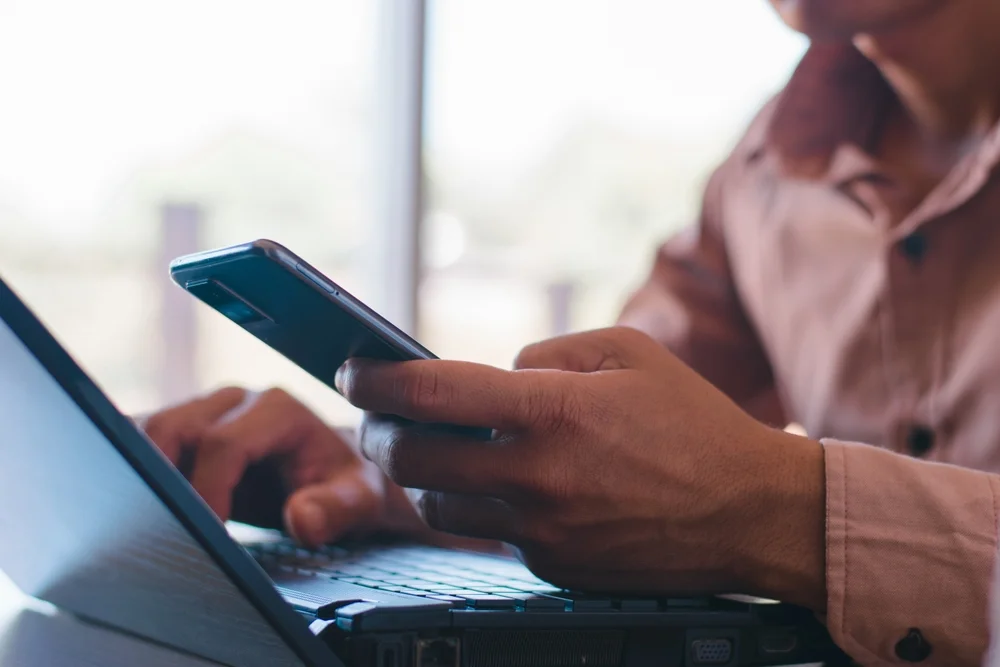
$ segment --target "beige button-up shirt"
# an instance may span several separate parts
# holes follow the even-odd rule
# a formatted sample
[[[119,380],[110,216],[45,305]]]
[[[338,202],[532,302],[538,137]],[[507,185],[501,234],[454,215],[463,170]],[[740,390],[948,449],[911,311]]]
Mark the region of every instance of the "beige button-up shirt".
[[[907,664],[901,656],[914,657],[912,642],[896,646],[915,627],[932,649],[924,665],[979,665],[988,643],[988,594],[996,554],[1000,459],[1000,176],[994,173],[1000,154],[1000,126],[902,220],[893,218],[888,200],[895,184],[874,154],[881,127],[896,99],[875,68],[850,46],[812,47],[785,88],[758,116],[741,142],[708,183],[699,224],[661,247],[651,276],[626,307],[621,322],[648,331],[759,418],[795,420],[824,443],[826,453],[828,626],[835,640],[862,665]]]

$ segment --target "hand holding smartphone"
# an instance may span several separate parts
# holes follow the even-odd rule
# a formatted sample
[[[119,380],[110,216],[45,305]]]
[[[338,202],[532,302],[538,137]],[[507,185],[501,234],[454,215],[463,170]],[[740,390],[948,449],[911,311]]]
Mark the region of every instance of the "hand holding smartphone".
[[[181,257],[170,263],[170,274],[176,283],[332,388],[336,371],[349,357],[364,357],[397,361],[437,358],[425,348],[288,249],[272,241],[259,240],[249,243]]]
[[[234,322],[334,390],[335,373],[348,358],[361,357],[392,361],[437,359],[427,349],[288,249],[271,240],[258,240],[253,242],[181,257],[170,263],[170,275],[177,284]],[[491,433],[477,429],[475,435],[489,439]]]

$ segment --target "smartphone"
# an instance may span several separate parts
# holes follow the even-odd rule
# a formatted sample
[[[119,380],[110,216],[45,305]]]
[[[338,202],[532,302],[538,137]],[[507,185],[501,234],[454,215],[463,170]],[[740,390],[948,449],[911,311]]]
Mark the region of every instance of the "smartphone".
[[[397,361],[437,358],[431,352],[288,249],[271,240],[258,240],[249,243],[180,257],[169,264],[171,277],[181,287],[277,351],[322,382],[333,388],[336,370],[349,358],[360,357]]]

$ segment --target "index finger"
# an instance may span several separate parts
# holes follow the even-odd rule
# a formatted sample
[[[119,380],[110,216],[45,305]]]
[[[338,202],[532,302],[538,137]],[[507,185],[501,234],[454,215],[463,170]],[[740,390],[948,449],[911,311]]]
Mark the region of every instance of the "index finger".
[[[372,412],[393,415],[414,421],[506,430],[525,428],[534,424],[553,399],[549,394],[544,371],[507,371],[486,365],[446,360],[423,360],[399,362],[389,362],[366,359],[350,359],[337,371],[336,384],[341,393],[356,407]]]
[[[242,404],[246,399],[248,394],[245,390],[234,387],[227,387],[179,405],[171,407],[149,416],[137,417],[136,421],[139,426],[161,451],[175,466],[179,464],[183,449],[193,444],[219,419]]]

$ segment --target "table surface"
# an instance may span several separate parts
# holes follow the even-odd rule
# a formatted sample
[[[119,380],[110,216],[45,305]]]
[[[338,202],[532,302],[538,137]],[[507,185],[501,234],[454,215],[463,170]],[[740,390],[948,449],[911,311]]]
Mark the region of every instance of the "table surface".
[[[60,667],[64,666],[99,667],[214,667],[218,665],[129,636],[83,622],[72,616],[24,596],[0,572],[0,667]]]

